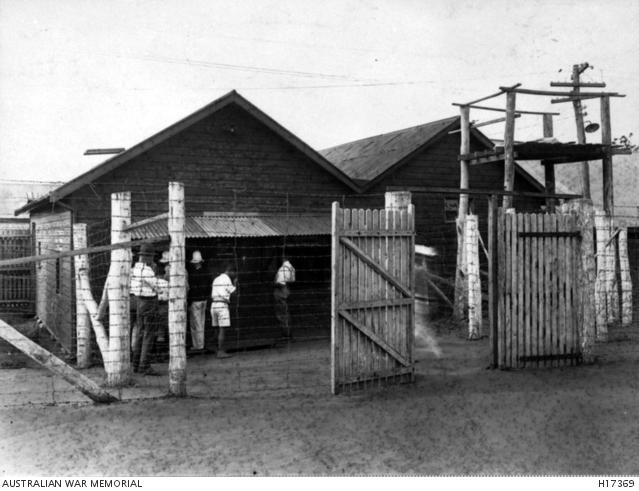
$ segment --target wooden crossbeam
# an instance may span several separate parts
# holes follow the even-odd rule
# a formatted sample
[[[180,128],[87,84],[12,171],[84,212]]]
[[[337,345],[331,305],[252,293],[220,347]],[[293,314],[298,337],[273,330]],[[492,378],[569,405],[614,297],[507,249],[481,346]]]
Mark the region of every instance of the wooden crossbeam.
[[[340,236],[345,237],[358,237],[362,238],[369,237],[410,237],[414,235],[414,231],[397,231],[387,230],[389,231],[377,230],[345,229],[340,232]]]
[[[560,199],[575,199],[583,197],[579,194],[570,194],[544,193],[520,191],[509,191],[492,189],[478,188],[473,189],[469,188],[436,187],[434,186],[387,186],[385,190],[390,191],[401,190],[416,193],[445,194],[457,195],[462,194],[491,196],[492,195],[500,196],[509,195],[522,197],[541,198],[546,198],[550,197]]]
[[[369,376],[345,378],[338,383],[342,386],[346,385],[361,384],[368,382],[378,382],[385,379],[390,379],[394,377],[400,377],[414,374],[414,366],[409,366],[407,367],[400,367],[389,370],[378,371]]]
[[[505,87],[501,87],[499,88],[505,92],[513,92],[521,94],[535,95],[552,96],[563,96],[567,97],[574,96],[574,92],[558,91],[541,90],[533,89],[528,89]],[[590,93],[581,93],[580,96],[582,95],[601,97],[605,96],[616,97],[625,97],[625,95],[621,95],[615,92],[600,92],[598,93],[592,92]]]
[[[359,301],[348,303],[343,303],[338,306],[339,309],[350,310],[370,308],[392,307],[396,307],[410,305],[414,302],[412,298],[400,298],[398,299],[385,299],[375,300]]]
[[[387,353],[404,366],[410,366],[410,361],[406,358],[394,348],[371,330],[348,313],[342,310],[337,311],[345,320],[356,328]]]
[[[505,89],[512,90],[516,88],[521,86],[521,83],[517,83],[511,87],[506,88],[500,87],[500,91],[490,95],[480,98],[464,104],[458,104],[456,105],[463,106],[469,106],[476,103],[502,95],[503,93],[507,91],[508,90],[503,90]]]
[[[53,373],[60,376],[77,389],[92,400],[99,403],[109,403],[118,401],[119,399],[106,391],[95,382],[65,363],[60,359],[25,336],[4,321],[0,320],[0,337],[40,364]]]
[[[129,248],[144,244],[154,243],[166,241],[168,237],[159,237],[155,238],[144,239],[99,246],[85,248],[44,255],[28,256],[21,258],[17,258],[4,260],[0,260],[0,267],[37,262],[61,258],[94,253],[110,251],[118,249]]]
[[[340,242],[350,249],[353,252],[364,262],[407,297],[412,297],[412,293],[393,276],[375,262],[375,260],[350,240],[344,237],[340,237]]]
[[[522,110],[516,110],[516,114],[539,115],[560,115],[559,112],[532,111]],[[491,111],[502,112],[506,112],[506,108],[499,108],[483,106],[475,105],[467,105],[465,106],[474,109]],[[458,103],[453,103],[453,105],[458,106],[464,106]]]
[[[551,103],[553,104],[578,101],[598,98],[601,96],[597,95],[586,95],[582,93],[582,94],[570,96],[565,98],[551,99]],[[617,96],[620,97],[626,97],[624,96]]]
[[[606,87],[606,82],[583,82],[579,81],[579,82],[574,81],[572,82],[550,82],[550,87],[585,87],[602,88]]]

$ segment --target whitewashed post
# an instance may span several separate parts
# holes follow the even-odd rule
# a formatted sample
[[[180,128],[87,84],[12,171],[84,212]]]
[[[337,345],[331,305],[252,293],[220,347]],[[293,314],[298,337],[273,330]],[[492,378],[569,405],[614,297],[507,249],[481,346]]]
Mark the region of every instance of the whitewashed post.
[[[580,260],[578,260],[578,292],[579,310],[577,314],[578,327],[580,334],[581,350],[584,363],[592,363],[594,359],[594,346],[597,332],[596,319],[599,319],[596,291],[596,281],[597,274],[595,260],[595,247],[593,235],[594,221],[594,209],[591,199],[577,199],[568,201],[563,210],[574,215],[581,234],[580,249]]]
[[[622,298],[621,307],[621,321],[622,325],[626,326],[632,323],[633,302],[632,299],[632,282],[628,255],[627,234],[627,228],[625,227],[620,230],[618,243],[619,249],[620,274]]]
[[[475,215],[467,215],[465,220],[464,233],[465,262],[466,266],[466,276],[468,296],[468,329],[469,327],[468,339],[472,340],[479,339],[481,335],[482,319],[482,306],[480,272],[480,264],[478,238],[478,217]]]
[[[457,243],[457,251],[455,277],[454,304],[453,315],[457,321],[461,321],[464,317],[468,303],[468,295],[466,273],[466,250],[464,245],[466,217],[468,213],[469,203],[469,198],[468,194],[460,194],[459,198],[458,215],[456,219]],[[467,105],[460,107],[460,155],[470,154],[470,109]],[[460,189],[466,189],[469,187],[469,176],[468,161],[460,160]]]
[[[168,229],[170,237],[170,254],[169,303],[169,394],[175,396],[182,397],[186,396],[186,349],[185,345],[186,333],[186,281],[185,258],[185,218],[184,185],[178,182],[169,182],[169,202]]]
[[[608,265],[607,250],[606,244],[609,240],[609,230],[605,212],[596,209],[595,214],[597,272],[595,286],[595,301],[596,333],[596,341],[607,341],[608,333],[607,324],[608,320],[607,301],[608,297],[607,274]]]
[[[87,368],[90,366],[91,354],[91,323],[88,311],[83,300],[82,287],[80,280],[80,270],[84,269],[88,270],[89,264],[87,254],[74,256],[75,287],[76,305],[76,364],[78,368]],[[74,249],[82,249],[87,247],[87,225],[82,223],[73,224],[73,245]]]
[[[109,355],[105,361],[105,368],[107,375],[107,385],[115,387],[129,383],[131,376],[130,349],[130,275],[132,254],[129,247],[111,250],[111,264],[110,273],[107,279],[109,312]],[[131,224],[131,192],[121,192],[111,194],[111,243],[130,242],[131,233],[124,230]]]

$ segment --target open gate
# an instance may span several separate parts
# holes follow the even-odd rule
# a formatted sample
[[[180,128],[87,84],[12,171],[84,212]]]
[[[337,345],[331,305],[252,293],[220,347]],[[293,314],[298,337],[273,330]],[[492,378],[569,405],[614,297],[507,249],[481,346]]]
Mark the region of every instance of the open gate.
[[[332,344],[331,382],[333,394],[348,388],[362,388],[384,382],[397,383],[412,381],[414,376],[413,352],[414,338],[414,206],[410,205],[403,209],[389,208],[385,210],[341,209],[337,203],[333,203],[332,216]]]
[[[566,214],[527,214],[505,213],[500,207],[497,218],[497,339],[493,345],[496,362],[500,368],[520,368],[534,366],[560,366],[576,364],[581,358],[579,317],[580,305],[578,288],[580,256],[580,233],[574,216]]]

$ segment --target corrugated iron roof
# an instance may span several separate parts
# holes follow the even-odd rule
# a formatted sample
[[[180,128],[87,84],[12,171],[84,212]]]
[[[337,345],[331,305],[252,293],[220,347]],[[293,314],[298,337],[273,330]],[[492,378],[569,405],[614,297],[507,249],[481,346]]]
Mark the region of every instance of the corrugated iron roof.
[[[185,222],[185,232],[186,238],[235,237],[273,237],[282,236],[329,235],[331,231],[331,217],[327,214],[259,214],[237,213],[208,213],[197,216],[187,216]],[[129,228],[133,240],[168,237],[167,213],[132,224]]]
[[[356,182],[368,182],[374,179],[419,148],[426,144],[444,131],[449,129],[460,118],[456,116],[400,130],[362,139],[322,150],[320,152],[325,158]]]

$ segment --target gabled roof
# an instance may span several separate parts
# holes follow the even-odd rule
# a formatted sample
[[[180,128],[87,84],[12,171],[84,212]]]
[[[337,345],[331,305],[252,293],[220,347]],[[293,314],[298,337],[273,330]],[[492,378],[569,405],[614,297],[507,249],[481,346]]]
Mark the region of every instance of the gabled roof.
[[[434,144],[453,130],[460,127],[460,118],[455,116],[420,125],[351,142],[322,150],[319,152],[364,190],[370,187],[392,169],[400,166],[417,153]],[[495,145],[489,138],[476,128],[471,128],[471,133],[474,138],[488,149],[492,149]],[[543,186],[516,163],[515,172],[539,190],[543,190]]]
[[[426,145],[434,143],[437,139],[459,124],[459,117],[452,117],[440,120],[388,133],[378,135],[343,144],[319,151],[324,157],[358,184],[368,184],[395,165]]]
[[[231,104],[239,106],[300,151],[309,158],[353,190],[358,191],[358,186],[352,181],[340,170],[332,165],[320,154],[238,93],[233,90],[181,120],[119,154],[112,157],[52,191],[45,197],[30,202],[21,208],[15,211],[16,215],[32,209],[47,201],[55,202],[109,172],[115,169],[196,123]]]
[[[13,217],[15,208],[20,206],[29,200],[38,199],[64,183],[60,182],[32,181],[26,180],[0,179],[0,187],[2,191],[0,194],[0,217]]]

